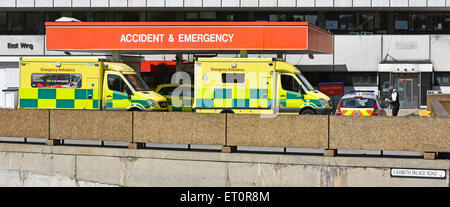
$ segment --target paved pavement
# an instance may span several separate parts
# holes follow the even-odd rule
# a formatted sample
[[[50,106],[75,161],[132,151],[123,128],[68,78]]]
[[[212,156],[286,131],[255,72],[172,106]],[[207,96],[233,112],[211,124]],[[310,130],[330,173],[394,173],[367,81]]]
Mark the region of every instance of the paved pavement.
[[[421,109],[400,109],[398,115],[399,116],[418,116],[418,111]],[[390,109],[385,109],[387,116],[392,116],[392,110]]]

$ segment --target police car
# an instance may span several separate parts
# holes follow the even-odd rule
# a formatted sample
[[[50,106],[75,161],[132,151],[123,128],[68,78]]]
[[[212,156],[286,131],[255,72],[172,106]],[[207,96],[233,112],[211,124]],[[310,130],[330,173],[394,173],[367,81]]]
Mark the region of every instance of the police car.
[[[335,115],[340,116],[386,116],[386,113],[382,106],[379,98],[374,91],[362,90],[355,91],[350,91],[350,93],[343,96],[340,101],[336,109]]]

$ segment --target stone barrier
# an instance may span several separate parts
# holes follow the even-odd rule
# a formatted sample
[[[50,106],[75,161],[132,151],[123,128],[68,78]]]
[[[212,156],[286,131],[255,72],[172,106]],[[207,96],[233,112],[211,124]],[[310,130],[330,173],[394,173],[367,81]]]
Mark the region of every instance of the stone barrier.
[[[134,138],[133,142],[140,143],[150,142],[154,143],[193,144],[210,145],[225,145],[225,138],[226,114],[207,114],[172,112],[134,112],[134,120],[133,124]]]
[[[49,138],[49,110],[17,109],[0,109],[0,137],[13,137],[36,138]]]
[[[330,116],[329,143],[331,149],[373,150],[409,151],[424,152],[450,152],[450,118],[444,118],[406,117],[352,117]]]
[[[248,146],[271,147],[302,148],[319,148],[326,149],[328,146],[328,116],[319,116],[279,115],[274,118],[263,118],[259,115],[228,114],[227,119],[227,146]]]
[[[50,110],[50,139],[65,139],[84,140],[105,141],[132,142],[132,112],[120,111],[101,111],[79,110]]]

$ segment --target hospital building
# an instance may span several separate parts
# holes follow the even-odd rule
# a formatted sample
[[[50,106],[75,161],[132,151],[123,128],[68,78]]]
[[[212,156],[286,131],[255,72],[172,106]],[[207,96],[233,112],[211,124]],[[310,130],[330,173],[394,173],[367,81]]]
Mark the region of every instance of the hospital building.
[[[53,22],[63,17],[70,17],[83,22],[272,22],[308,22],[333,33],[333,54],[249,54],[248,57],[280,57],[299,68],[312,85],[317,87],[319,83],[343,82],[345,91],[363,89],[374,90],[384,99],[388,94],[390,84],[399,90],[401,108],[418,108],[426,106],[428,91],[450,93],[450,0],[0,0],[0,108],[10,108],[17,107],[17,94],[19,78],[19,59],[23,56],[93,56],[108,57],[110,53],[49,51],[46,47],[46,37],[45,22]],[[175,71],[174,62],[176,54],[154,54],[144,53],[131,55],[144,62],[136,64],[136,69],[151,87],[155,87],[159,84],[170,82],[171,76]],[[183,61],[192,62],[199,54],[182,54]],[[162,37],[150,36],[138,36],[139,41],[154,41]],[[211,56],[230,57],[239,57],[239,50],[234,54],[202,54]],[[233,37],[207,36],[208,40],[225,40]],[[132,40],[132,36],[124,36],[124,41]]]

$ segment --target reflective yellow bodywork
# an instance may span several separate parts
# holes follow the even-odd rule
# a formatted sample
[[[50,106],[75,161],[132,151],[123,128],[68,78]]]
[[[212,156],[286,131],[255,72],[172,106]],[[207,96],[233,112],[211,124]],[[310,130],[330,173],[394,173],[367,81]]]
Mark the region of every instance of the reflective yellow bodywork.
[[[271,114],[276,113],[297,114],[301,113],[307,109],[317,114],[322,113],[323,110],[331,111],[330,98],[317,90],[311,89],[304,92],[283,90],[280,79],[281,75],[288,75],[302,87],[302,81],[296,76],[301,75],[299,70],[294,66],[288,63],[270,58],[199,58],[194,64],[194,86],[195,90],[193,106],[198,113],[220,113],[225,112],[255,114]]]
[[[43,58],[39,57],[23,57],[20,61],[19,108],[60,109],[96,109],[119,110],[166,110],[167,106],[162,108],[159,103],[167,102],[165,98],[151,91],[137,91],[124,76],[128,74],[133,76],[133,78],[137,78],[134,70],[124,63],[110,62],[97,58],[69,58],[47,57]],[[122,90],[111,90],[108,85],[108,75],[116,78],[114,83],[119,83]],[[128,87],[128,91],[124,89]]]

